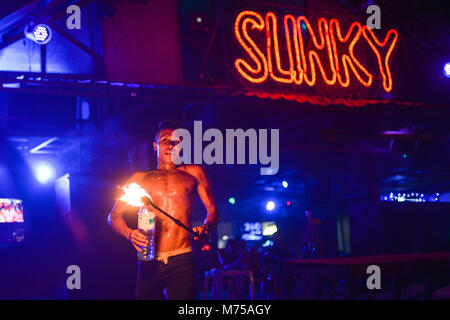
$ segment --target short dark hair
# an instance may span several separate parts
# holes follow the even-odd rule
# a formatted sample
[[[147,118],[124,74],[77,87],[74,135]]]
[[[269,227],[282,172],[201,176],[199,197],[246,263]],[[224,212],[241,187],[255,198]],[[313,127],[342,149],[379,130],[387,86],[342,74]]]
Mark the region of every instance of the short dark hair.
[[[154,141],[157,141],[160,133],[163,129],[171,129],[175,130],[184,127],[182,122],[177,120],[163,120],[165,121],[161,121],[158,123],[158,127],[155,133],[155,136]]]

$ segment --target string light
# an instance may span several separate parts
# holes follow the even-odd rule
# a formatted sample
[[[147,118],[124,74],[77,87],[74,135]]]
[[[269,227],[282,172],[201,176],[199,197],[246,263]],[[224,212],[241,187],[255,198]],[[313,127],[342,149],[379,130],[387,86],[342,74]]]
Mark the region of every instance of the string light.
[[[397,193],[397,195],[395,195],[391,192],[389,195],[385,194],[380,196],[380,201],[401,202],[439,202],[439,193],[433,194],[427,194],[411,192],[412,193]]]

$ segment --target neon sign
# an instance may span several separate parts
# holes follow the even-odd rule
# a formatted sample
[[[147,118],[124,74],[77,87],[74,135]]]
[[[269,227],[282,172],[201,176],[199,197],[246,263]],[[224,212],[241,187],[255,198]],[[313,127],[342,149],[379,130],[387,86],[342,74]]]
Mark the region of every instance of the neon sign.
[[[317,34],[313,29],[307,18],[303,16],[295,17],[289,14],[284,16],[283,21],[288,61],[282,61],[288,68],[283,68],[280,53],[277,17],[273,12],[268,12],[265,16],[265,20],[259,13],[252,11],[242,11],[235,20],[235,37],[247,54],[247,58],[239,58],[235,60],[234,65],[239,74],[250,83],[264,83],[269,77],[276,82],[300,85],[304,83],[311,87],[317,84],[318,73],[328,86],[337,85],[345,88],[350,85],[350,70],[360,84],[368,88],[373,84],[374,75],[355,57],[354,50],[356,44],[360,41],[364,41],[368,44],[376,59],[384,90],[389,93],[392,89],[393,83],[390,68],[390,58],[398,39],[398,32],[392,29],[387,32],[383,41],[379,40],[370,28],[355,21],[350,26],[345,35],[342,34],[340,24],[336,18],[328,21],[322,17],[317,20]],[[249,30],[254,31],[265,32],[266,43],[265,50],[261,50],[249,34]],[[311,39],[312,44],[309,49],[305,50],[305,36],[302,31],[302,24]],[[322,57],[318,55],[322,52]]]
[[[246,241],[256,241],[261,240],[263,239],[262,230],[262,226],[260,222],[245,222],[241,228],[243,232],[241,238]]]

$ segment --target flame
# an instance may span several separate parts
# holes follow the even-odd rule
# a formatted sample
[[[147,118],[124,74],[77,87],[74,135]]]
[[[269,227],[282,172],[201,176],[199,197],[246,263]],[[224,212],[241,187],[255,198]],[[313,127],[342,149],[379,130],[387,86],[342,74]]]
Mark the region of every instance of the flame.
[[[132,184],[125,185],[123,188],[123,194],[120,199],[118,200],[123,201],[132,206],[140,207],[144,205],[143,201],[142,203],[142,198],[145,197],[151,198],[148,194],[141,186],[136,183],[130,183]]]

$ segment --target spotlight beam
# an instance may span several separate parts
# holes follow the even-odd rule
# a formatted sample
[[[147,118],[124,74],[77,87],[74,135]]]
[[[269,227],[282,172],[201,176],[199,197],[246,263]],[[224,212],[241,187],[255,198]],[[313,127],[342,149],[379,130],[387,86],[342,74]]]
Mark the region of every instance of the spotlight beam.
[[[5,17],[0,20],[0,25],[5,26],[16,28],[19,24],[22,25],[23,23],[21,17],[30,15],[30,13],[36,11],[42,4],[37,1],[33,1],[15,11],[11,14]],[[25,37],[24,33],[20,31],[19,33],[10,34],[13,32],[8,32],[8,36],[5,41],[2,42],[0,46],[0,50],[5,48],[19,40]],[[12,30],[17,30],[15,29],[9,29]]]
[[[56,24],[52,23],[47,23],[52,29],[53,30],[70,42],[88,54],[92,57],[98,62],[103,63],[103,58],[95,52],[78,40],[67,33],[62,29],[57,26]]]

